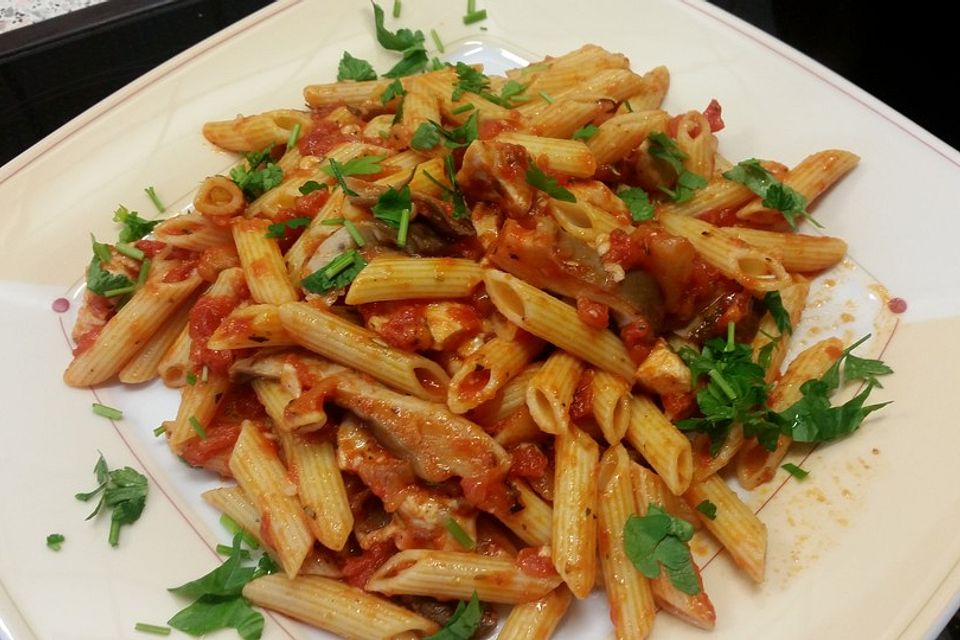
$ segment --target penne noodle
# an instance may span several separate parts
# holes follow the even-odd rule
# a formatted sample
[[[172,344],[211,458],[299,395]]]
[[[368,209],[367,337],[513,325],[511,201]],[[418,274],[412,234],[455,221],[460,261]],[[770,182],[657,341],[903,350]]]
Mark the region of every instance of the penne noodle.
[[[583,365],[578,359],[562,351],[555,351],[530,380],[526,393],[526,402],[532,418],[542,431],[556,435],[570,427],[569,413],[574,392],[583,370]]]
[[[628,443],[642,455],[664,481],[671,491],[677,495],[683,494],[689,486],[692,479],[693,465],[690,441],[670,422],[649,398],[641,395],[634,395],[631,402],[630,419],[625,437]]]
[[[534,159],[534,163],[546,166],[554,171],[574,177],[585,178],[593,176],[597,165],[590,147],[578,140],[571,140],[556,138],[548,138],[521,133],[509,132],[498,135],[495,141],[523,146]]]
[[[446,401],[451,410],[457,413],[463,413],[489,400],[515,376],[542,350],[543,344],[539,339],[522,332],[512,339],[496,336],[468,357],[451,379]]]
[[[743,227],[724,227],[724,232],[779,259],[787,271],[804,273],[821,271],[837,264],[846,256],[847,245],[842,239],[826,236],[815,236],[754,229]]]
[[[469,297],[483,276],[483,269],[473,260],[445,258],[381,257],[370,262],[351,283],[345,301],[348,306],[388,300],[452,298]]]
[[[579,599],[585,598],[593,589],[596,579],[598,483],[599,448],[595,441],[576,427],[571,426],[556,435],[556,464],[554,514],[551,539],[551,550],[553,563],[572,593]]]
[[[572,593],[562,585],[539,600],[513,606],[498,635],[498,640],[548,640],[556,627],[566,612],[572,600]]]
[[[279,307],[273,304],[254,304],[235,308],[221,323],[209,338],[207,344],[208,348],[216,350],[289,346],[296,344],[283,328],[279,315]]]
[[[277,305],[298,300],[299,297],[288,277],[277,241],[267,237],[269,221],[262,219],[243,219],[236,220],[232,225],[232,233],[249,291],[254,302]]]

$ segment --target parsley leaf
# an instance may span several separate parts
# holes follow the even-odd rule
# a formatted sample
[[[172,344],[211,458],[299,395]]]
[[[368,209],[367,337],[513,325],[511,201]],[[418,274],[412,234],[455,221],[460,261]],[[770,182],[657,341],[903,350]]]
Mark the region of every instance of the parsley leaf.
[[[377,75],[371,64],[365,60],[353,57],[349,52],[345,51],[339,63],[338,68],[337,81],[351,80],[358,81],[368,81],[377,79]]]
[[[709,519],[714,520],[717,514],[717,506],[709,500],[704,500],[694,507],[699,512]]]
[[[46,539],[46,545],[51,549],[55,551],[60,551],[65,538],[62,534],[55,533],[53,534],[49,534]]]
[[[560,185],[555,178],[546,175],[536,164],[531,162],[525,174],[526,182],[532,186],[542,191],[551,197],[566,202],[576,202],[576,198],[574,194]]]
[[[857,430],[868,415],[890,403],[883,403],[865,406],[865,401],[874,387],[881,386],[876,376],[892,373],[892,369],[880,361],[853,356],[850,352],[870,336],[866,336],[861,340],[847,348],[830,369],[819,380],[809,380],[800,386],[802,398],[785,410],[773,416],[783,433],[800,442],[828,442],[849,434]],[[841,386],[843,381],[848,382],[861,380],[867,383],[862,391],[841,406],[831,406],[829,394]]]
[[[685,169],[682,162],[689,157],[678,146],[674,140],[662,132],[653,132],[648,135],[648,152],[651,156],[664,162],[671,167],[677,176],[676,183],[673,189],[661,185],[659,189],[674,201],[680,203],[691,199],[695,190],[705,187],[708,183],[706,179]]]
[[[645,516],[630,515],[624,527],[624,548],[627,555],[635,566],[642,574],[651,579],[658,577],[663,569],[675,587],[688,595],[697,595],[701,590],[687,542],[693,537],[693,527],[688,522],[670,515],[657,505],[650,502]]]
[[[344,179],[345,177],[355,175],[371,175],[379,173],[383,170],[379,164],[384,158],[380,156],[362,156],[348,161],[342,164],[330,157],[328,165],[323,167],[323,171],[335,179],[345,194],[351,196],[357,196],[358,194],[347,186]]]
[[[433,149],[439,144],[441,136],[438,127],[432,123],[426,122],[420,124],[416,130],[411,140],[410,147],[418,151],[428,151]]]
[[[307,217],[297,217],[283,222],[269,224],[265,237],[275,239],[284,237],[287,229],[295,229],[305,227],[311,222],[311,218]]]
[[[804,480],[809,474],[809,472],[792,463],[786,463],[780,466],[798,480]]]
[[[779,291],[771,291],[766,293],[763,299],[763,303],[774,320],[778,330],[781,335],[785,335],[792,334],[793,329],[790,320],[789,314],[783,305],[781,296]]]
[[[320,183],[316,181],[312,180],[308,180],[297,190],[303,195],[307,195],[315,191],[328,189],[328,185],[324,183]]]
[[[460,602],[453,615],[444,627],[438,632],[423,640],[469,640],[476,631],[482,618],[482,612],[477,594],[474,590],[469,603]]]
[[[385,104],[396,98],[403,98],[407,93],[399,79],[395,79],[392,83],[390,83],[380,96],[380,100],[381,104]]]
[[[94,293],[105,297],[113,297],[117,295],[117,291],[127,289],[134,286],[133,280],[122,274],[114,274],[102,268],[102,264],[109,261],[112,257],[109,245],[97,242],[95,238],[91,236],[94,255],[87,270],[86,279],[86,288]],[[114,295],[108,296],[108,292]]]
[[[455,69],[458,79],[450,98],[455,101],[460,99],[465,92],[471,92],[479,95],[488,91],[490,85],[490,81],[488,77],[480,71],[469,65],[462,62],[457,62]]]
[[[254,200],[267,191],[279,185],[283,180],[283,170],[269,159],[271,150],[269,147],[259,152],[253,152],[246,154],[247,167],[238,166],[231,169],[230,177],[244,193],[249,200]]]
[[[243,566],[244,551],[240,547],[242,536],[238,534],[234,537],[230,555],[221,566],[202,577],[169,590],[176,594],[197,599],[168,620],[169,625],[190,635],[199,636],[222,628],[235,628],[243,640],[256,640],[261,637],[264,623],[263,615],[252,608],[247,600],[242,597],[242,588],[249,582],[259,577],[276,571],[276,566],[266,555],[267,563],[262,560],[257,567]]]
[[[592,124],[588,124],[574,132],[571,137],[574,139],[584,140],[588,140],[594,136],[598,132],[598,127]]]
[[[383,75],[395,78],[420,72],[424,70],[429,62],[425,47],[425,36],[420,30],[414,31],[404,28],[398,29],[395,33],[388,30],[384,27],[384,10],[378,5],[373,2],[377,40],[384,49],[402,52],[403,59]]]
[[[374,216],[378,219],[396,228],[399,228],[404,211],[409,215],[412,208],[411,193],[408,185],[404,185],[399,191],[391,187],[381,194],[377,202],[371,209]]]
[[[648,194],[641,188],[626,188],[618,192],[617,195],[627,206],[634,222],[650,221],[654,218],[655,209],[649,198]]]
[[[338,256],[326,265],[308,276],[301,281],[301,287],[310,293],[326,293],[332,290],[346,287],[367,264],[361,255],[355,250],[350,250]]]
[[[442,190],[444,200],[450,201],[453,206],[452,218],[459,219],[468,216],[469,214],[464,195],[460,189],[457,179],[453,155],[449,153],[444,159],[445,174],[450,185],[449,187],[436,179],[430,173],[425,171],[424,175]]]
[[[104,505],[111,509],[111,526],[107,542],[117,547],[121,525],[131,524],[139,518],[144,508],[147,494],[147,478],[129,466],[110,471],[102,453],[93,469],[99,486],[91,492],[74,494],[78,500],[87,501],[100,494],[100,500],[94,510],[87,518],[88,520],[96,516]]]
[[[742,423],[746,437],[757,437],[759,442],[770,451],[775,449],[780,430],[771,420],[766,405],[769,387],[764,380],[764,368],[752,360],[752,351],[749,345],[734,342],[732,332],[727,340],[716,338],[707,342],[699,353],[688,347],[680,350],[679,355],[689,367],[694,382],[705,376],[705,385],[697,392],[696,400],[703,417],[681,420],[676,424],[680,429],[702,431],[711,438],[711,453],[715,454],[724,443],[733,423]]]
[[[508,80],[501,89],[500,98],[512,106],[515,103],[528,102],[532,98],[523,94],[529,85],[513,80]]]
[[[163,220],[148,221],[140,217],[137,211],[130,211],[122,205],[115,211],[113,219],[114,221],[123,225],[118,237],[118,241],[122,243],[130,243],[141,239],[152,232],[155,227],[160,224]]]
[[[724,178],[744,185],[754,193],[762,198],[763,206],[781,211],[785,219],[794,230],[797,226],[797,218],[805,218],[820,227],[806,211],[807,202],[804,196],[779,181],[768,171],[763,167],[758,159],[752,158],[741,162],[734,167],[722,174]]]

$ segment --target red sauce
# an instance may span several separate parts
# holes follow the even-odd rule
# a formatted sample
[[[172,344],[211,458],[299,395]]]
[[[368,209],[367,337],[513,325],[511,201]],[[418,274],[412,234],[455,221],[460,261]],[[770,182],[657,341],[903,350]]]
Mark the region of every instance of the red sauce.
[[[94,328],[88,331],[76,339],[76,346],[73,350],[73,355],[76,357],[90,348],[96,341],[103,329],[103,325]]]
[[[305,195],[302,195],[296,198],[294,205],[295,213],[300,217],[308,217],[313,218],[326,203],[330,197],[330,189],[319,189]],[[274,221],[279,221],[275,216]]]
[[[223,454],[231,452],[240,433],[240,423],[223,423],[209,426],[205,428],[206,438],[194,437],[185,445],[182,455],[183,459],[193,466],[205,467],[209,462]]]
[[[493,138],[505,131],[513,131],[517,129],[517,125],[509,120],[486,120],[479,123],[478,130],[479,139],[486,140]]]
[[[508,513],[513,502],[499,470],[492,470],[487,475],[463,478],[460,483],[463,490],[464,498],[470,505],[490,513]]]
[[[592,385],[596,372],[592,369],[587,369],[580,377],[571,403],[570,412],[570,418],[575,421],[586,417],[592,414],[593,390]]]
[[[466,374],[457,386],[457,389],[460,397],[466,399],[472,398],[484,390],[489,382],[491,377],[491,371],[477,364],[477,368]]]
[[[162,250],[167,247],[166,243],[154,240],[143,239],[136,242],[135,246],[144,253],[146,257],[153,258]]]
[[[623,341],[632,360],[638,364],[642,363],[648,356],[657,338],[656,333],[651,325],[642,317],[622,327],[620,336]]]
[[[692,416],[696,407],[695,400],[695,394],[692,392],[683,392],[681,393],[671,393],[662,395],[661,400],[666,417],[672,422]]]
[[[722,109],[719,103],[716,99],[712,99],[703,113],[710,126],[710,130],[714,133],[723,129],[725,126],[721,115]]]
[[[206,345],[209,338],[219,326],[223,320],[238,305],[238,300],[231,296],[202,296],[190,311],[189,318],[189,334],[192,339],[190,360],[199,367],[206,366],[211,370],[220,373],[226,373],[235,358],[231,350],[221,350],[217,351],[208,349]]]
[[[508,181],[523,180],[529,167],[529,154],[525,148],[519,145],[506,143],[500,145],[501,149],[501,153],[497,155],[496,165],[496,169],[500,176]]]
[[[521,571],[531,576],[547,578],[558,575],[549,555],[541,555],[541,547],[525,547],[518,552],[516,559],[516,563]]]
[[[546,473],[548,466],[548,461],[546,456],[536,445],[529,443],[523,443],[513,447],[508,450],[511,456],[511,466],[509,472],[510,477],[516,477],[534,479],[542,478]]]
[[[190,277],[198,265],[199,260],[184,260],[175,265],[165,273],[162,279],[163,283],[174,283],[183,281]]]
[[[887,304],[889,310],[893,313],[897,314],[904,313],[907,309],[907,303],[903,298],[896,297],[889,300]]]
[[[737,208],[727,208],[725,209],[712,210],[698,216],[699,218],[716,226],[723,227],[727,227],[735,225],[738,221],[736,215]]]
[[[214,282],[217,278],[220,272],[229,268],[240,266],[240,260],[235,248],[232,244],[209,247],[204,250],[197,265],[198,274],[207,282]]]
[[[357,140],[357,136],[344,134],[341,130],[341,126],[335,122],[328,120],[316,120],[313,129],[308,135],[301,137],[297,144],[302,155],[326,156],[328,152],[337,146],[345,142]]]
[[[595,329],[607,329],[609,322],[609,308],[605,305],[582,296],[578,296],[576,300],[577,316],[588,326]]]
[[[489,317],[496,309],[489,295],[486,291],[485,286],[481,283],[472,291],[469,301],[470,305],[477,311],[480,317],[485,318]]]
[[[412,351],[427,349],[434,343],[425,318],[426,302],[392,302],[390,303],[374,303],[370,305],[363,305],[361,311],[366,319],[373,315],[386,317],[385,321],[372,328],[392,347]]]
[[[363,588],[372,575],[398,550],[392,541],[383,541],[373,545],[358,556],[349,557],[345,561],[341,569],[344,580],[354,587]]]

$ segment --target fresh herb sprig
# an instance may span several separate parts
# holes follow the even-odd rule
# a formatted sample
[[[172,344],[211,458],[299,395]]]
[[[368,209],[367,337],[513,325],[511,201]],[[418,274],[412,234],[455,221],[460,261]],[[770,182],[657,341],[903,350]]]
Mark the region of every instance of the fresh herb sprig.
[[[662,132],[654,132],[649,134],[647,139],[649,143],[648,150],[649,155],[664,162],[672,168],[676,175],[676,183],[672,189],[662,185],[657,188],[676,202],[681,203],[691,199],[695,191],[707,186],[707,180],[703,177],[689,171],[683,165],[683,161],[689,157],[682,151],[674,140]]]
[[[766,207],[780,211],[791,228],[796,229],[798,224],[798,220],[806,219],[818,227],[822,226],[810,216],[806,210],[807,200],[803,195],[778,180],[767,170],[763,167],[758,159],[752,158],[741,162],[722,174],[724,178],[744,185],[754,193],[762,198],[762,205]]]
[[[261,151],[245,154],[245,165],[239,165],[231,169],[230,176],[234,183],[241,189],[248,200],[254,200],[267,191],[279,185],[283,179],[283,170],[271,160],[271,148],[267,147]]]
[[[144,508],[148,491],[147,478],[130,467],[110,470],[105,459],[101,453],[94,468],[98,486],[90,492],[75,494],[76,499],[86,502],[99,495],[100,499],[92,513],[85,519],[89,520],[97,516],[104,506],[111,510],[111,524],[108,541],[111,546],[117,546],[121,527],[135,522],[140,516]]]
[[[460,602],[450,619],[442,629],[423,640],[465,640],[472,638],[479,626],[482,619],[482,611],[477,594],[474,590],[469,603]]]
[[[332,290],[346,287],[368,264],[356,250],[351,250],[341,254],[332,260],[326,265],[308,276],[301,281],[301,287],[308,292],[323,294]]]
[[[693,526],[684,520],[672,516],[657,505],[650,502],[645,516],[630,515],[624,527],[624,549],[634,566],[646,577],[652,579],[657,578],[663,570],[677,589],[689,595],[698,595],[702,590],[690,552],[688,544],[694,533]]]

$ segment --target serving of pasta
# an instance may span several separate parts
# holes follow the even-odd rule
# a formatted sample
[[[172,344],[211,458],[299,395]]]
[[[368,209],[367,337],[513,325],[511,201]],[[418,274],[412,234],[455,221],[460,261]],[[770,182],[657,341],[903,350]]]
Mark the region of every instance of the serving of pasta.
[[[260,543],[281,569],[244,585],[245,599],[347,638],[469,637],[495,625],[493,604],[506,604],[499,639],[548,638],[573,601],[603,587],[617,638],[647,638],[658,611],[709,630],[718,618],[687,543],[696,530],[717,540],[749,580],[764,581],[767,528],[730,485],[751,490],[774,478],[793,442],[826,442],[852,433],[876,406],[864,403],[885,365],[855,356],[835,337],[814,344],[786,363],[792,332],[803,314],[812,276],[839,264],[847,250],[842,239],[796,232],[815,200],[856,165],[859,157],[845,150],[818,150],[791,168],[771,160],[724,158],[717,143],[724,125],[718,102],[674,114],[661,109],[671,78],[662,65],[638,74],[625,56],[587,45],[496,77],[473,65],[432,62],[380,79],[347,53],[340,64],[340,82],[305,86],[306,109],[286,108],[204,124],[202,133],[212,145],[244,156],[228,174],[204,178],[188,210],[155,223],[121,208],[121,237],[115,244],[95,242],[84,298],[73,333],[76,349],[63,380],[73,387],[158,380],[180,393],[180,407],[161,428],[173,455],[228,482],[203,497]],[[843,407],[832,406],[827,394],[850,381],[864,381],[865,389]]]

